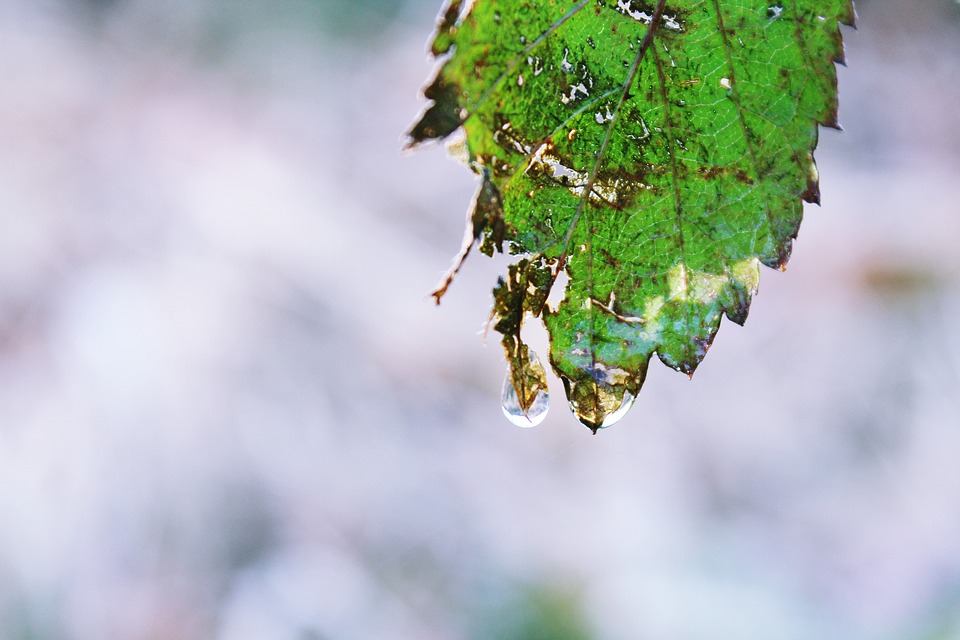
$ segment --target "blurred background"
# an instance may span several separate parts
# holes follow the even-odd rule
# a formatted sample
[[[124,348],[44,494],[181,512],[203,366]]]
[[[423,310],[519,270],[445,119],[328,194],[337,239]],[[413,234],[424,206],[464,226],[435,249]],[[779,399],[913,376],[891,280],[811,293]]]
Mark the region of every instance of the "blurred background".
[[[818,152],[824,207],[810,207],[787,274],[766,270],[745,330],[726,322],[693,382],[655,363],[642,394],[624,421],[594,437],[570,415],[553,378],[553,411],[537,429],[516,429],[500,414],[499,397],[505,366],[495,338],[482,345],[492,285],[505,264],[474,254],[438,310],[427,296],[459,246],[475,177],[436,147],[402,157],[401,136],[423,105],[417,91],[432,71],[425,49],[440,0],[0,0],[0,640],[445,640],[960,639],[960,138],[960,5],[952,0],[861,0],[859,30],[845,29],[849,68],[840,70],[842,133],[823,131]]]

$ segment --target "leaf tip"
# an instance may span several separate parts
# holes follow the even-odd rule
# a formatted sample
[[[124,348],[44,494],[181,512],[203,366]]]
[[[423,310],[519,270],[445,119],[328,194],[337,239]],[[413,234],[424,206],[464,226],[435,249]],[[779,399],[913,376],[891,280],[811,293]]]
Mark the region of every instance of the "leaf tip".
[[[406,134],[407,148],[412,148],[428,140],[445,138],[458,129],[463,123],[465,114],[463,109],[460,105],[460,97],[458,88],[454,85],[446,82],[439,71],[432,81],[423,90],[423,96],[432,102],[421,114]]]
[[[724,314],[727,318],[729,320],[739,326],[744,326],[748,315],[749,307],[749,303],[733,307],[729,307],[724,310]]]
[[[762,264],[767,267],[781,271],[785,271],[788,262],[792,253],[793,243],[793,239],[789,239],[782,243],[776,255],[762,258]]]
[[[802,201],[812,204],[821,205],[821,195],[818,180],[812,180],[808,185],[806,191],[801,195]]]
[[[854,2],[851,0],[847,6],[847,11],[840,21],[841,23],[854,29],[857,29],[857,18],[858,18]]]
[[[828,116],[817,123],[821,126],[843,132],[843,127],[839,121],[839,116],[835,104]]]

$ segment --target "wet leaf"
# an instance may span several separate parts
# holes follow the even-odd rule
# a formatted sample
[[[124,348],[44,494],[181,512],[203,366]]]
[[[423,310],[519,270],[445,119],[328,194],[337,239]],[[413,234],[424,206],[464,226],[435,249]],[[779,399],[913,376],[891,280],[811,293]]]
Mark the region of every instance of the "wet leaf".
[[[443,62],[424,92],[431,103],[409,134],[411,147],[428,140],[460,137],[470,166],[482,180],[468,219],[468,239],[451,272],[435,293],[438,303],[474,243],[486,254],[504,250],[527,257],[514,264],[495,290],[495,327],[502,335],[519,404],[532,403],[542,385],[520,336],[524,317],[541,317],[550,334],[550,361],[579,420],[595,431],[623,413],[641,388],[652,355],[677,371],[692,374],[707,352],[723,316],[742,325],[758,285],[760,264],[783,269],[800,225],[803,202],[819,201],[818,176],[813,157],[820,125],[837,127],[836,63],[844,57],[839,25],[854,22],[851,0],[474,0],[453,0],[442,12],[432,50]],[[562,271],[569,276],[562,300],[554,308],[545,302]]]

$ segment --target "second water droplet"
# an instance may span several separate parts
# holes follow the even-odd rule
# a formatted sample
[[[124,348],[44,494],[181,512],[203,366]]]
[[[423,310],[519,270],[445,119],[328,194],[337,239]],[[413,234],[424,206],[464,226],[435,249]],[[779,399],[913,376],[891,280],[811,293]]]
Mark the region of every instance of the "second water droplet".
[[[636,398],[628,391],[625,390],[621,404],[618,409],[606,416],[600,424],[600,428],[606,428],[611,426],[621,420],[628,412],[632,406]]]

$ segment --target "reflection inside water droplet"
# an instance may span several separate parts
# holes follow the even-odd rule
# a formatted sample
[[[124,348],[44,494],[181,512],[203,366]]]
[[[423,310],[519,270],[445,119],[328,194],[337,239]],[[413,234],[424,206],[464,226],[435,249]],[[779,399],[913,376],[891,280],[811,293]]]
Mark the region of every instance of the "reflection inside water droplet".
[[[628,391],[625,391],[621,404],[617,410],[611,413],[604,418],[600,425],[600,428],[606,428],[611,426],[621,420],[628,412],[632,406],[636,398]]]
[[[502,394],[502,409],[505,416],[516,426],[527,428],[539,425],[545,418],[549,408],[549,397],[545,389],[539,389],[531,406],[525,413],[521,407],[520,402],[511,380],[509,372],[504,382]]]

